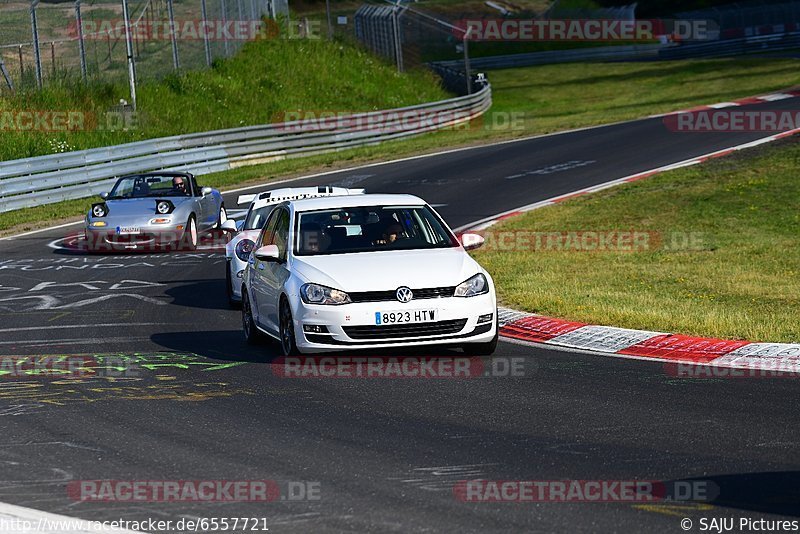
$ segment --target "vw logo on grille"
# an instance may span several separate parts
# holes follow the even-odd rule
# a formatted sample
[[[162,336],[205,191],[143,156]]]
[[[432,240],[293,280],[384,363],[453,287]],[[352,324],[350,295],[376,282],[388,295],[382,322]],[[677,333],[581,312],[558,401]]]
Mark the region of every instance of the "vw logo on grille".
[[[409,288],[404,286],[397,289],[396,293],[396,297],[399,302],[403,303],[407,303],[413,299],[413,291]]]

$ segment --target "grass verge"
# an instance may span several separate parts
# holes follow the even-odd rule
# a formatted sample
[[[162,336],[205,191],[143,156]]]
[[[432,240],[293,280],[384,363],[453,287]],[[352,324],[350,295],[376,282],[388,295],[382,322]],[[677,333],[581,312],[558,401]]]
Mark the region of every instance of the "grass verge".
[[[462,146],[625,120],[685,108],[704,103],[713,103],[783,89],[800,83],[794,59],[737,58],[729,59],[672,62],[554,65],[489,72],[493,88],[493,107],[486,116],[466,129],[438,132],[406,140],[318,156],[272,163],[205,176],[202,181],[208,185],[226,187],[256,183],[318,171],[434,151],[446,147]],[[268,95],[270,105],[259,107],[258,99],[272,90],[257,83],[245,84],[231,80],[222,84],[232,92],[251,91],[251,96],[230,96],[239,104],[216,107],[209,95],[218,90],[204,76],[225,80],[236,70],[189,74],[177,81],[177,90],[161,86],[153,89],[150,103],[154,110],[162,99],[171,111],[165,113],[159,130],[164,134],[201,129],[208,129],[239,124],[245,119],[230,110],[244,106],[258,110],[264,122],[269,122],[269,108],[298,109],[357,109],[347,87],[338,86],[331,69],[321,67],[303,70],[303,76],[312,76],[318,70],[325,81],[313,80],[313,86],[286,102]],[[0,214],[0,233],[24,231],[53,221],[81,215],[90,203],[85,201],[75,201]],[[407,97],[382,100],[387,108],[409,102],[408,90],[431,83],[425,74],[417,73],[418,78],[401,76],[398,92]],[[372,80],[354,96],[361,107],[379,108],[382,97],[380,82]],[[264,56],[242,60],[241,67],[248,73],[266,69]],[[435,88],[415,93],[417,99],[441,98],[442,93]],[[305,42],[287,42],[276,44],[287,55],[293,50],[280,47],[305,46]],[[283,84],[283,76],[265,76],[265,82]],[[336,91],[322,91],[327,84],[349,95],[337,96]],[[389,68],[373,58],[367,58],[379,69]],[[52,137],[39,133],[41,144]],[[302,81],[293,81],[291,87],[298,90]],[[325,94],[324,101],[314,100],[319,93]],[[202,101],[201,113],[192,107]],[[349,53],[343,55],[339,61],[349,61]],[[302,59],[307,52],[297,52]]]
[[[494,275],[502,303],[516,309],[588,323],[753,341],[800,342],[800,249],[796,232],[800,223],[800,184],[794,177],[800,158],[800,140],[788,140],[700,165],[674,171],[537,210],[490,228],[488,247],[475,253],[476,258]],[[570,232],[614,232],[639,232],[649,238],[649,244],[636,247],[634,251],[588,251],[593,245],[567,240],[580,234]],[[557,232],[561,237],[548,242],[548,232]]]

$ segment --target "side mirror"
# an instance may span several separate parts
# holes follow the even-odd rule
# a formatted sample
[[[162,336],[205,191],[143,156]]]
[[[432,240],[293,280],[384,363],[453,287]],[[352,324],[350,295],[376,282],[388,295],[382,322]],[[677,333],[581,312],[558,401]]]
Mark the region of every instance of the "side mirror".
[[[259,260],[267,262],[271,262],[278,261],[280,257],[280,253],[277,245],[266,245],[256,250],[254,254],[255,258]]]
[[[236,221],[232,219],[227,219],[219,228],[224,232],[237,233],[238,231],[237,225]]]
[[[203,187],[201,190],[201,194],[204,196],[211,194],[213,191],[214,190],[210,187]]]
[[[483,245],[485,241],[483,237],[478,234],[469,233],[465,233],[460,236],[460,241],[466,251],[473,250],[479,248]]]
[[[109,193],[107,192],[103,192],[99,195],[101,199],[105,200],[109,197]]]

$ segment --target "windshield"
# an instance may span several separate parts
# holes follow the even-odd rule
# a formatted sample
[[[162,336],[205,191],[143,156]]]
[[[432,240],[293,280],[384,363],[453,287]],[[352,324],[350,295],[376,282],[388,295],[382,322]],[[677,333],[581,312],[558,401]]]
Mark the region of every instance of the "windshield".
[[[386,250],[410,250],[458,247],[458,242],[428,206],[401,207],[393,206],[372,206],[307,212],[299,214],[299,231],[295,248],[297,256],[325,255]]]
[[[110,193],[108,199],[117,199],[159,197],[191,196],[191,184],[189,178],[182,176],[128,176],[119,179]]]
[[[260,208],[249,210],[245,222],[243,229],[246,230],[260,230],[266,222],[266,221],[275,205],[274,204],[260,207]]]

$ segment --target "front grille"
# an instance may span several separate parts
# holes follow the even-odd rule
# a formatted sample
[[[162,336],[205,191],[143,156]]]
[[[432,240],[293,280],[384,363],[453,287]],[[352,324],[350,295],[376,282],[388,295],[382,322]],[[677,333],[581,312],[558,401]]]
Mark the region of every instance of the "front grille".
[[[106,239],[110,244],[129,245],[153,242],[157,236],[153,234],[148,234],[143,234],[120,235],[114,234],[109,235]]]
[[[384,326],[355,326],[343,327],[344,332],[352,339],[388,339],[410,337],[417,337],[443,335],[458,333],[463,329],[468,319],[457,319],[444,321],[424,323],[392,325]]]
[[[391,290],[387,291],[376,291],[349,293],[352,303],[371,302],[396,301],[396,290]],[[418,289],[412,289],[413,295],[413,300],[452,297],[455,291],[455,286],[449,287],[428,288]]]

